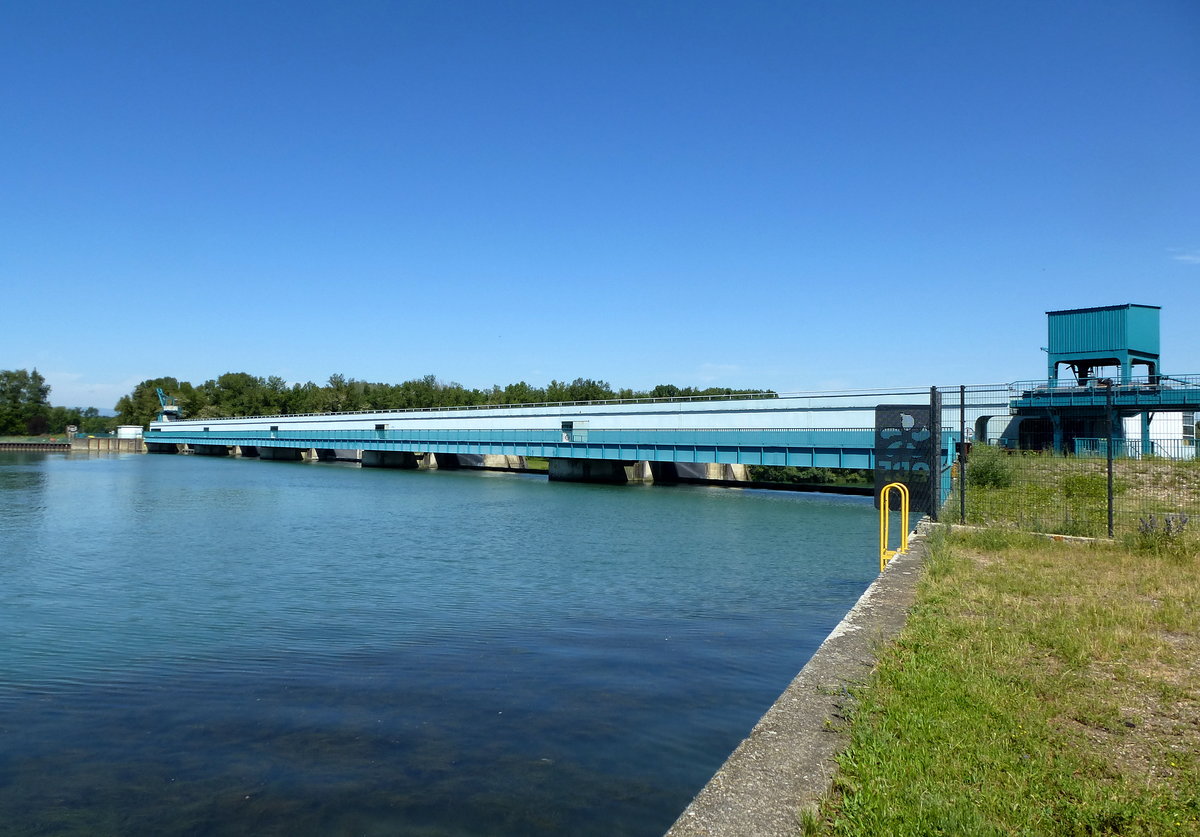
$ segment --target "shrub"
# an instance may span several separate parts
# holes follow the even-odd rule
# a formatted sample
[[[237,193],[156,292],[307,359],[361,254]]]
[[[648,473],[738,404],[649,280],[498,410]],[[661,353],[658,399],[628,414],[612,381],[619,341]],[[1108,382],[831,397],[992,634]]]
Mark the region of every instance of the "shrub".
[[[1063,493],[1069,502],[1084,505],[1099,503],[1102,507],[1106,507],[1107,497],[1107,475],[1102,473],[1074,473],[1063,476],[1062,483]]]
[[[1013,484],[1013,466],[1008,454],[1004,449],[995,446],[977,445],[972,448],[967,463],[966,481],[969,486],[984,488],[1006,488]]]

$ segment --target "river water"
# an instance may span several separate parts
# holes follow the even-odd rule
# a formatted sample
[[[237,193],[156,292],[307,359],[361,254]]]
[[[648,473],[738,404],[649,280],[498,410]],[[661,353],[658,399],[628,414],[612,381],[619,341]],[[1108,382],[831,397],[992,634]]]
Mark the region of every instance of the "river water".
[[[696,487],[620,487],[558,483],[527,475],[358,469],[352,466],[147,455],[0,454],[0,834],[660,835],[740,741],[871,581],[877,570],[875,513],[865,499]]]

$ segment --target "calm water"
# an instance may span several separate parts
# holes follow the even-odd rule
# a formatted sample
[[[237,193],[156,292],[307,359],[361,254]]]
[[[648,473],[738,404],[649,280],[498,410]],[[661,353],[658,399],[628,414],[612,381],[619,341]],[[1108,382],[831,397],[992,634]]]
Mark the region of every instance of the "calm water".
[[[162,456],[77,457],[0,453],[0,834],[100,834],[661,835],[789,681],[875,575],[876,524],[869,500],[704,488],[618,487],[549,483],[544,478],[472,472],[419,473],[328,465]]]

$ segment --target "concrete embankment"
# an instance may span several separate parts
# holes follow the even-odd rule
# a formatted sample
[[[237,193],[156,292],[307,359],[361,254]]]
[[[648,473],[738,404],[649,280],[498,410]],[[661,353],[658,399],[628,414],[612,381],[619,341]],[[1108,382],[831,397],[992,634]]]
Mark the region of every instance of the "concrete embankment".
[[[801,811],[814,808],[829,791],[836,769],[835,758],[849,743],[843,722],[851,687],[866,681],[875,664],[879,647],[903,629],[924,562],[926,542],[919,534],[912,539],[909,552],[890,561],[887,570],[874,581],[787,688],[668,831],[667,837],[794,837],[799,832]]]
[[[97,453],[102,452],[145,453],[147,448],[141,436],[137,437],[90,437],[73,439],[70,444],[70,451],[75,452],[90,452]]]
[[[67,451],[71,450],[71,444],[67,442],[0,442],[0,452],[32,451],[35,452],[48,452]]]

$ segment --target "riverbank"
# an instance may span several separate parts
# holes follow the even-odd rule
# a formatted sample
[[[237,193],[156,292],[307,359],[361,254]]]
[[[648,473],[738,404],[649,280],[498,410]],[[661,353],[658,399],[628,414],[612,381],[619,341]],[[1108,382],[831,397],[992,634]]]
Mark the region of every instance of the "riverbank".
[[[1190,834],[1200,833],[1200,560],[1195,537],[1158,530],[1118,543],[1066,543],[998,531],[933,536],[925,573],[905,629],[884,652],[866,687],[856,690],[833,791],[815,814],[797,804],[798,831],[810,834]]]
[[[13,441],[0,439],[0,452],[21,452],[25,451],[42,452],[69,452],[71,448],[71,442],[31,441]]]
[[[89,436],[77,436],[73,439],[61,434],[56,436],[0,437],[0,452],[123,453],[145,453],[147,449],[141,437]]]

